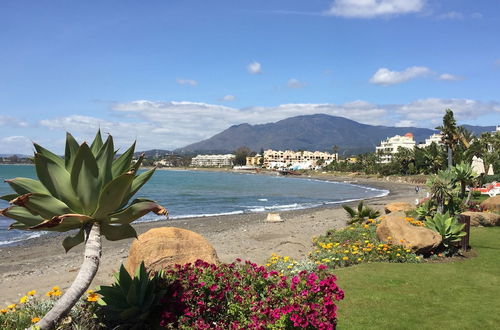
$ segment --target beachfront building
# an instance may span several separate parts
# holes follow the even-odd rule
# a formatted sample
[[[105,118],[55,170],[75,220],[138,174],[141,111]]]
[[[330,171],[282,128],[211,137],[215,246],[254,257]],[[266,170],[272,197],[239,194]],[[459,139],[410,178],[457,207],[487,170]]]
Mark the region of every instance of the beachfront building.
[[[314,151],[293,151],[289,150],[281,151],[277,151],[269,149],[269,150],[264,151],[264,159],[263,166],[267,168],[275,168],[310,169],[315,168],[320,165],[326,165],[338,159],[338,154],[331,154],[326,152]]]
[[[256,167],[257,166],[261,166],[263,157],[259,154],[254,155],[256,156],[247,156],[246,159],[246,166]]]
[[[191,164],[192,167],[221,167],[232,166],[236,155],[230,154],[219,154],[217,155],[198,155],[192,159]]]
[[[426,141],[423,143],[418,144],[419,149],[420,148],[424,148],[429,146],[433,143],[435,143],[438,145],[444,145],[444,143],[442,141],[442,134],[437,133],[432,135],[428,138],[424,140]]]
[[[410,149],[414,149],[416,144],[413,137],[413,133],[407,133],[403,136],[398,135],[388,138],[381,142],[380,146],[376,146],[376,152],[380,154],[380,163],[388,163],[392,160],[392,155],[397,153],[399,147],[404,148]]]

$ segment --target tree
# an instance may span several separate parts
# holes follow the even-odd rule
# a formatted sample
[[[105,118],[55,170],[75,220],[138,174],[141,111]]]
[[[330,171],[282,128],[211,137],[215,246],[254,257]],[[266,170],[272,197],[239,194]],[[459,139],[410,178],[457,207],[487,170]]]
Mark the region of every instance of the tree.
[[[234,151],[235,157],[234,164],[237,165],[245,165],[246,163],[246,157],[250,156],[252,152],[248,147],[243,147],[245,146],[241,147],[240,147]]]
[[[458,164],[452,168],[452,171],[454,175],[454,181],[459,182],[460,182],[461,186],[461,191],[460,198],[464,199],[465,195],[466,185],[471,184],[476,177],[478,176],[472,169],[471,165],[468,163],[463,162],[463,163]]]
[[[453,206],[453,190],[455,189],[455,185],[454,176],[450,169],[443,171],[439,171],[438,174],[428,180],[427,184],[429,188],[431,194],[437,205],[437,212],[444,213],[445,205]]]
[[[35,168],[39,180],[24,178],[17,178],[6,181],[16,193],[0,197],[10,202],[11,206],[0,211],[1,214],[14,220],[9,229],[54,231],[61,232],[77,229],[78,233],[63,240],[62,244],[66,252],[78,244],[85,242],[85,257],[77,276],[71,286],[48,313],[35,325],[41,329],[53,328],[58,320],[69,311],[88,288],[98,269],[101,253],[101,235],[111,241],[138,236],[130,223],[148,213],[153,212],[159,215],[166,215],[167,211],[153,201],[145,199],[136,199],[128,206],[128,202],[151,177],[155,169],[137,175],[137,171],[144,158],[143,154],[136,163],[132,165],[135,143],[116,160],[112,136],[109,136],[104,144],[99,130],[90,148],[85,142],[79,145],[71,134],[67,133],[66,140],[65,156],[62,158],[35,143]]]
[[[458,133],[456,123],[452,109],[446,109],[446,112],[443,118],[443,124],[435,128],[440,130],[442,135],[443,143],[447,146],[448,156],[448,167],[450,170],[453,165],[453,150],[458,142]]]

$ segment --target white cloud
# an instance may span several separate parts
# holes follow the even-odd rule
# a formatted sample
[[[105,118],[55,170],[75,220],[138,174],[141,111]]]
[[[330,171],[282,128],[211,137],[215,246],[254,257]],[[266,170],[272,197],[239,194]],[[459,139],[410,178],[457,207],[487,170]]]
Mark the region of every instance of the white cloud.
[[[247,65],[247,69],[249,73],[254,74],[258,74],[262,73],[261,63],[254,61]]]
[[[330,15],[353,18],[371,18],[379,16],[390,16],[394,15],[416,13],[421,11],[425,5],[426,0],[334,0],[329,10],[324,13]]]
[[[292,78],[287,81],[287,87],[290,88],[302,88],[306,86],[306,84],[294,78]]]
[[[464,14],[460,12],[452,11],[438,15],[437,17],[438,19],[447,20],[459,20],[464,19]]]
[[[176,82],[180,85],[197,86],[198,84],[199,83],[195,80],[189,79],[184,79],[178,78],[177,77]]]
[[[393,125],[396,127],[415,127],[417,125],[415,121],[411,120],[400,120]]]
[[[457,76],[448,73],[444,73],[440,75],[439,75],[438,79],[440,80],[451,81],[456,81],[461,80],[461,78]]]
[[[425,67],[418,66],[414,66],[406,69],[402,71],[392,71],[386,68],[382,68],[378,69],[376,73],[369,79],[372,84],[385,85],[389,85],[398,84],[418,77],[422,77],[431,74],[432,72],[429,68]]]
[[[229,95],[226,95],[219,100],[225,102],[230,102],[235,100],[237,98],[233,95],[227,94]]]
[[[30,125],[26,122],[20,119],[16,118],[10,116],[0,115],[0,126],[9,126],[22,127],[26,127]]]
[[[33,149],[31,140],[25,136],[9,136],[0,138],[0,153],[7,154],[23,154],[28,155],[32,154]]]

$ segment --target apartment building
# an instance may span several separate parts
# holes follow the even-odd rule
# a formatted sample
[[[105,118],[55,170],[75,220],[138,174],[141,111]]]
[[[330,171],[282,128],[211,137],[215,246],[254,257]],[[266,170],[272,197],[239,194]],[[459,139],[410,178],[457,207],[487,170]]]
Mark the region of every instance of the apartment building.
[[[291,168],[289,167],[300,169],[313,168],[321,164],[327,164],[334,160],[338,159],[338,154],[331,154],[326,152],[314,151],[293,151],[289,150],[281,151],[277,151],[269,149],[269,150],[264,151],[264,161],[263,166],[267,168]]]
[[[219,167],[232,166],[236,155],[230,154],[219,154],[217,155],[198,155],[192,159],[191,164],[192,167]]]
[[[376,146],[376,152],[381,154],[381,158],[380,163],[388,163],[392,160],[392,155],[397,153],[399,147],[410,149],[414,149],[416,145],[412,133],[407,133],[403,136],[398,135],[388,138],[381,142],[380,146]]]

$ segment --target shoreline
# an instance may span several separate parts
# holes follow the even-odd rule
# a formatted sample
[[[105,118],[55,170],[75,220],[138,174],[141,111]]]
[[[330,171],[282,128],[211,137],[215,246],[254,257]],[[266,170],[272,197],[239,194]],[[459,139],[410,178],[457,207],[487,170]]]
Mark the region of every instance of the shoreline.
[[[251,213],[163,220],[151,222],[133,223],[139,235],[152,228],[165,226],[183,228],[199,233],[213,245],[221,262],[232,262],[238,257],[262,264],[274,253],[289,256],[296,259],[305,258],[311,247],[311,239],[315,236],[323,234],[326,230],[344,227],[348,218],[340,203],[310,208],[279,212],[284,222],[274,223],[264,222],[267,212]],[[58,285],[64,290],[70,285],[76,275],[83,257],[83,244],[76,247],[65,255],[60,236],[46,236],[28,240],[24,245],[0,247],[0,252],[3,256],[0,262],[0,304],[16,302],[26,291],[36,289],[41,296],[53,286]],[[113,275],[127,256],[132,239],[111,242],[103,239],[103,250],[100,268],[90,288],[103,284],[110,284]],[[394,201],[404,201],[412,203],[417,196],[423,197],[424,191],[416,196],[413,185],[358,178],[352,184],[364,185],[378,189],[389,190],[389,195],[367,199],[367,204],[381,210],[386,203]],[[303,178],[342,182],[349,177],[318,175],[311,175]],[[355,205],[356,201],[341,204]]]

